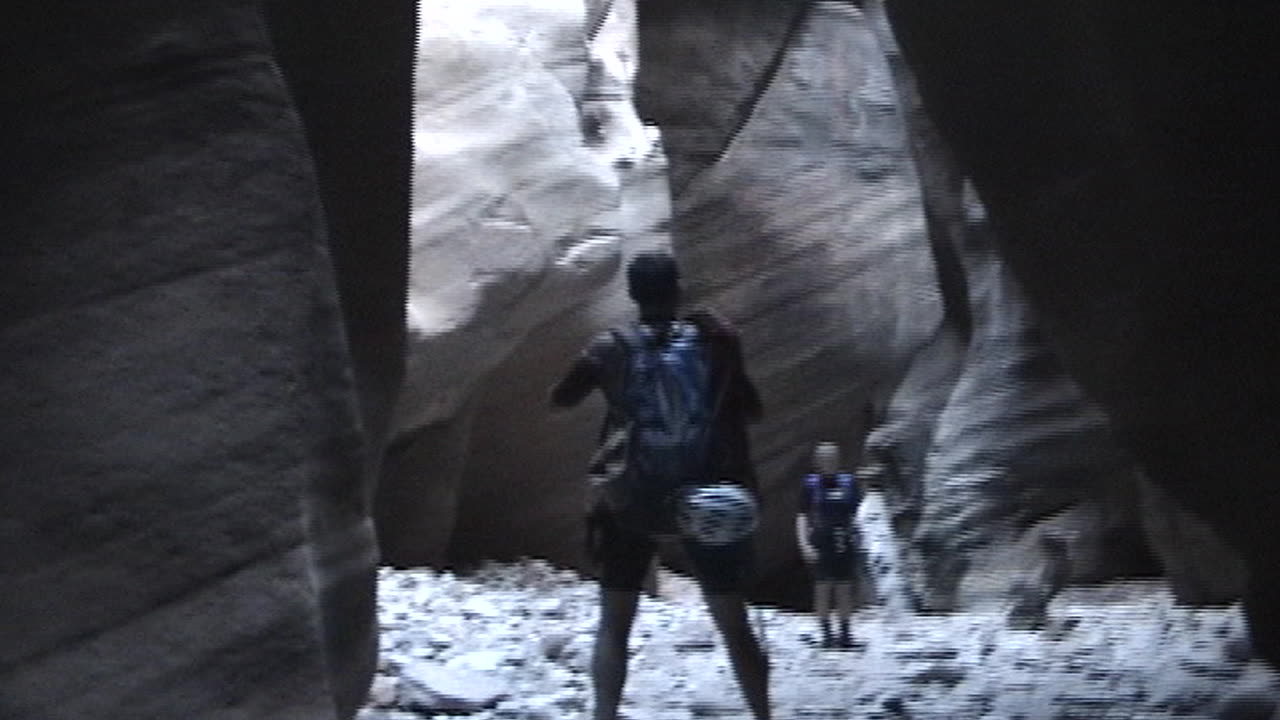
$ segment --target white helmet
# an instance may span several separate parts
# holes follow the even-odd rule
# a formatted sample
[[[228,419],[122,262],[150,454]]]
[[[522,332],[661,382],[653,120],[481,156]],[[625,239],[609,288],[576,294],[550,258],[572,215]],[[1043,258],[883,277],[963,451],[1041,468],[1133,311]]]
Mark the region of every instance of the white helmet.
[[[726,483],[692,488],[684,493],[678,508],[677,525],[684,536],[696,542],[707,545],[727,545],[747,539],[755,531],[758,521],[758,506],[753,494],[741,485]]]

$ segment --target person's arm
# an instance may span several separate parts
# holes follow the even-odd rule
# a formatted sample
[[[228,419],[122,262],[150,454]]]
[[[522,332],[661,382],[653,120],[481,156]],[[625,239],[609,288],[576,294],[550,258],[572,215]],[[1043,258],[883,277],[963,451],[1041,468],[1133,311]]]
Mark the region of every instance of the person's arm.
[[[796,508],[795,525],[796,543],[804,561],[812,566],[817,560],[817,550],[810,541],[813,529],[809,519],[810,495],[807,477],[797,488],[797,492],[794,496],[794,507]]]
[[[551,389],[549,398],[552,406],[556,408],[569,408],[577,405],[595,389],[601,386],[599,369],[602,355],[607,349],[607,341],[604,336],[595,340],[576,360],[565,376]]]
[[[805,562],[811,564],[816,561],[817,551],[809,541],[810,533],[810,529],[807,514],[802,512],[796,515],[795,523],[796,541],[802,557]]]
[[[728,321],[709,309],[701,308],[690,314],[690,319],[699,325],[702,330],[715,338],[723,347],[725,366],[728,370],[731,387],[726,390],[730,396],[735,398],[745,420],[754,423],[762,418],[763,408],[760,396],[757,388],[746,371],[739,335],[737,331]]]
[[[555,408],[567,408],[575,406],[581,402],[598,384],[594,366],[585,355],[578,358],[565,376],[550,390],[550,403]]]

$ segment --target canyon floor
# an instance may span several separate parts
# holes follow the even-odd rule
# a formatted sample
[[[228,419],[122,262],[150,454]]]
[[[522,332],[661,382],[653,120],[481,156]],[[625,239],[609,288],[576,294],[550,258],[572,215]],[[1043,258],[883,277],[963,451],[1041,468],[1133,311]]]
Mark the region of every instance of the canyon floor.
[[[1012,629],[1001,604],[948,615],[924,615],[878,606],[860,610],[853,619],[857,649],[831,650],[814,647],[814,622],[805,614],[765,606],[750,611],[771,656],[775,719],[860,718],[1072,720],[1186,718],[1225,720],[1280,720],[1280,676],[1247,654],[1246,632],[1238,605],[1220,608],[1180,608],[1157,580],[1066,589],[1050,604],[1047,621],[1037,630]],[[466,576],[422,570],[383,570],[380,579],[381,661],[370,699],[358,720],[410,720],[465,717],[477,720],[584,720],[590,717],[590,660],[597,591],[594,583],[538,560],[486,567]],[[696,718],[748,718],[724,654],[692,582],[662,571],[657,596],[643,598],[632,637],[632,662],[622,711],[628,720],[688,720]]]

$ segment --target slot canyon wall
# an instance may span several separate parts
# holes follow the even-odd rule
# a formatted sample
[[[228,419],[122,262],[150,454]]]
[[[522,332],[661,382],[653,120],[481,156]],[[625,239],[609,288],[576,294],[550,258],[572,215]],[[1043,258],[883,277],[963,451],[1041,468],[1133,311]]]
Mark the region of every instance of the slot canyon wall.
[[[982,201],[927,113],[880,4],[821,2],[715,4],[656,1],[641,4],[544,2],[517,11],[508,3],[444,4],[437,20],[425,20],[419,71],[418,171],[414,221],[414,256],[432,260],[415,268],[410,301],[410,377],[379,508],[384,552],[391,563],[463,564],[529,554],[580,565],[580,476],[596,435],[600,407],[556,415],[545,409],[545,391],[591,332],[629,316],[618,275],[621,259],[638,248],[670,245],[683,263],[691,301],[717,307],[741,328],[749,369],[762,389],[767,418],[751,432],[766,496],[759,597],[797,602],[805,586],[790,531],[795,483],[814,440],[833,436],[886,495],[920,607],[944,608],[1029,585],[1044,595],[1064,578],[1077,583],[1164,569],[1184,602],[1223,602],[1241,593],[1243,569],[1212,531],[1150,484],[1110,431],[1105,415],[1067,374],[1001,252]]]
[[[1022,3],[1015,11],[994,2],[960,7],[896,0],[887,5],[895,33],[916,76],[925,106],[986,204],[1001,253],[1026,292],[1065,366],[1107,413],[1116,436],[1139,458],[1162,493],[1206,522],[1244,559],[1249,573],[1244,604],[1258,649],[1273,659],[1280,657],[1280,586],[1276,581],[1280,550],[1270,529],[1278,506],[1275,401],[1280,396],[1272,337],[1280,299],[1275,290],[1277,210],[1272,195],[1278,163],[1270,134],[1278,113],[1258,89],[1275,87],[1280,74],[1274,32],[1280,11],[1272,6],[1214,8],[1095,3]]]
[[[321,6],[279,0],[265,17],[257,2],[175,7],[161,3],[5,9],[0,68],[9,101],[0,112],[0,222],[0,718],[346,718],[363,702],[377,661],[376,544],[369,506],[402,360],[415,7],[411,2],[328,2]]]

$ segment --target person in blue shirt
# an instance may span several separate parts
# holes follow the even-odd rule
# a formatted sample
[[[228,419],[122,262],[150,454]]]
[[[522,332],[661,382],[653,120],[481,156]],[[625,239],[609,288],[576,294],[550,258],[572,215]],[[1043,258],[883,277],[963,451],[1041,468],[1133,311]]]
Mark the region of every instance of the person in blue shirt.
[[[857,567],[859,541],[855,518],[860,499],[860,492],[853,474],[841,470],[840,449],[836,443],[825,441],[817,444],[813,453],[813,471],[805,476],[796,519],[797,542],[802,556],[814,575],[814,608],[824,648],[850,648],[854,646],[850,631],[850,622],[853,606],[853,588]],[[833,606],[838,620],[839,634],[833,633],[832,622]]]

